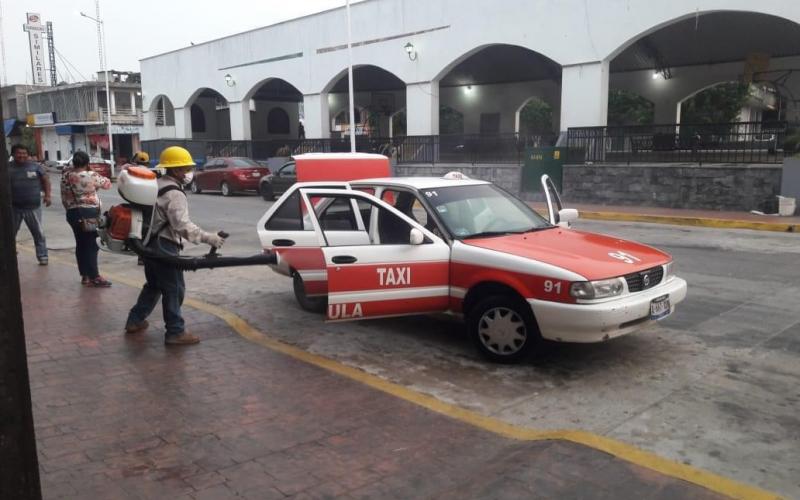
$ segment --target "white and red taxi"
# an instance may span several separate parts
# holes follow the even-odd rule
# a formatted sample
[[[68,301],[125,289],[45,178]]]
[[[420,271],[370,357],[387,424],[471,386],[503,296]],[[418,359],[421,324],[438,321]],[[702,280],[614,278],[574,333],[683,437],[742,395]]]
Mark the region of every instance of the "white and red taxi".
[[[551,220],[545,219],[523,202],[489,182],[449,174],[444,177],[377,178],[346,182],[311,182],[294,184],[267,212],[257,224],[262,247],[278,255],[275,271],[293,278],[295,295],[302,309],[326,313],[328,321],[336,321],[443,312],[463,314],[469,334],[482,354],[495,361],[514,362],[533,352],[541,339],[568,342],[598,342],[627,334],[670,314],[686,296],[687,282],[674,275],[671,256],[649,246],[617,238],[570,229],[567,224],[578,216],[574,209],[562,209],[550,179],[543,179]]]

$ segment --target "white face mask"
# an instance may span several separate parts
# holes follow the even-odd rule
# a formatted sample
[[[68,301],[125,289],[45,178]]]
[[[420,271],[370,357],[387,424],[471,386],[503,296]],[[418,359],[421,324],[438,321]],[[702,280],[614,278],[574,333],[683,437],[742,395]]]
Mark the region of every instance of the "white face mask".
[[[185,186],[191,184],[191,183],[193,179],[193,171],[190,171],[185,174],[181,182]]]

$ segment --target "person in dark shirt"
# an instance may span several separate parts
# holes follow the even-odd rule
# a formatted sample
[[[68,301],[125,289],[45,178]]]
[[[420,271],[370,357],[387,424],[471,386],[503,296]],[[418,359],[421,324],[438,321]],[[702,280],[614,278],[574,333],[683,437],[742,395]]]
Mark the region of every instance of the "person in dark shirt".
[[[42,200],[47,208],[51,205],[51,187],[48,174],[40,164],[29,161],[29,151],[27,147],[16,143],[11,150],[13,160],[10,164],[9,170],[13,211],[13,221],[16,235],[24,220],[34,240],[36,255],[40,265],[48,265],[48,256],[45,237],[42,222]]]

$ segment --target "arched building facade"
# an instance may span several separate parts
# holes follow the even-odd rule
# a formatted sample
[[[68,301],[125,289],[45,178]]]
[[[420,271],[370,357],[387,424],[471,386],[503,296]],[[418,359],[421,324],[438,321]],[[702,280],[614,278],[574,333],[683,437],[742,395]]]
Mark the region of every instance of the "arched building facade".
[[[551,127],[554,134],[572,127],[601,126],[607,123],[609,89],[634,92],[654,104],[655,123],[678,123],[681,102],[699,90],[723,81],[761,82],[780,93],[781,119],[800,120],[800,2],[733,0],[699,0],[604,2],[501,0],[489,3],[475,0],[367,0],[352,6],[354,83],[361,122],[356,124],[357,133],[394,134],[393,116],[404,116],[404,133],[410,136],[439,135],[441,113],[461,117],[464,134],[519,133],[519,111],[533,97],[546,104],[552,115]],[[301,122],[305,138],[339,137],[350,126],[339,114],[346,107],[347,65],[345,10],[340,8],[145,58],[141,62],[145,116],[144,139],[209,137],[252,140],[299,136]],[[192,107],[204,104],[205,132],[194,132]],[[283,125],[270,128],[270,116]]]

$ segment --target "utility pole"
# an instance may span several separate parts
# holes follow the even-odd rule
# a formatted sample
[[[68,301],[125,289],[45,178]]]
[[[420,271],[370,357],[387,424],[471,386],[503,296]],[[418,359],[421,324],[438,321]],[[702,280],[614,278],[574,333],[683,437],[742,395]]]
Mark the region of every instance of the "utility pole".
[[[21,300],[21,294],[15,247],[15,232],[13,228],[9,169],[4,130],[0,129],[0,499],[41,500],[41,493],[28,370]],[[0,116],[2,116],[2,102],[0,102]]]
[[[57,77],[56,64],[54,43],[52,22],[48,21],[46,23],[46,30],[48,42],[49,60],[50,65],[49,70],[50,74],[51,86],[57,86]]]
[[[2,0],[0,0],[0,66],[2,69],[2,74],[0,74],[0,86],[7,86],[7,70],[5,46],[5,35],[3,27],[3,13]]]

